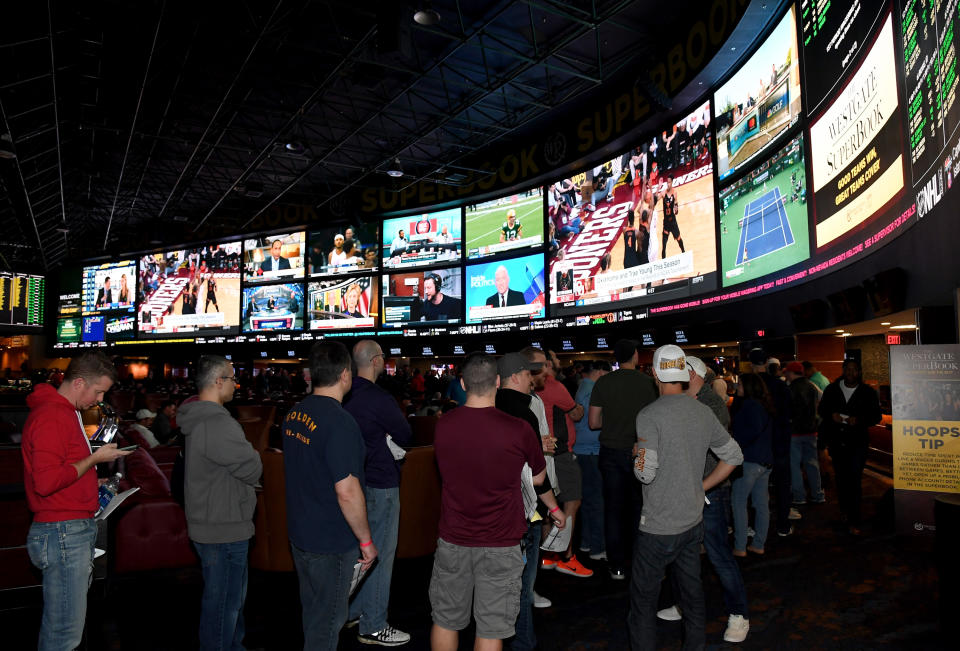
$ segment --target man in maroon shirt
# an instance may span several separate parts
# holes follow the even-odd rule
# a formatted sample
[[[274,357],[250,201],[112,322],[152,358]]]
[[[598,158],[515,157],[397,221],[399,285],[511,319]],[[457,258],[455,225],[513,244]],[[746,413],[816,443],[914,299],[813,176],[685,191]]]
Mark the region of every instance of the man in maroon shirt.
[[[513,636],[519,608],[523,562],[520,542],[527,530],[521,491],[521,474],[525,463],[529,464],[535,484],[542,482],[546,471],[542,453],[526,422],[496,409],[495,400],[499,381],[497,363],[493,357],[479,353],[471,356],[464,365],[461,381],[467,397],[465,405],[448,413],[438,422],[435,437],[435,453],[442,481],[441,512],[438,543],[429,593],[434,623],[431,634],[431,647],[436,651],[454,651],[458,646],[458,631],[469,625],[472,601],[476,628],[475,649],[485,651],[501,650],[503,639]]]
[[[98,483],[94,466],[129,454],[110,442],[93,451],[83,429],[80,412],[97,404],[116,379],[116,372],[111,361],[102,352],[86,352],[71,360],[59,390],[48,384],[40,384],[26,400],[31,410],[24,427],[22,446],[24,466],[24,484],[28,505],[34,515],[27,539],[27,550],[32,563],[42,572],[44,604],[38,648],[43,651],[50,649],[74,649],[81,644],[86,612],[86,595],[90,584],[97,528],[93,517],[98,506]]]

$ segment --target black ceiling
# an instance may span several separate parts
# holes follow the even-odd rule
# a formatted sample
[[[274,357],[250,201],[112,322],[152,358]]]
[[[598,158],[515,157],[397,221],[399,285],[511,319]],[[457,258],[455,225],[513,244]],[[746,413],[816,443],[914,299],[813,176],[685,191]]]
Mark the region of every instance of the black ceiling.
[[[278,203],[319,206],[355,187],[382,187],[392,180],[385,173],[398,160],[409,183],[424,177],[455,185],[466,171],[457,164],[475,151],[546,120],[552,109],[645,62],[684,24],[700,2],[673,0],[664,12],[664,2],[527,0],[500,1],[438,0],[431,4],[442,17],[438,26],[420,26],[412,20],[416,2],[338,2],[318,0],[238,0],[228,1],[25,1],[9,7],[0,29],[0,135],[10,133],[17,158],[0,158],[0,267],[49,269],[73,259],[191,239],[201,232],[225,235],[242,231],[259,213]]]

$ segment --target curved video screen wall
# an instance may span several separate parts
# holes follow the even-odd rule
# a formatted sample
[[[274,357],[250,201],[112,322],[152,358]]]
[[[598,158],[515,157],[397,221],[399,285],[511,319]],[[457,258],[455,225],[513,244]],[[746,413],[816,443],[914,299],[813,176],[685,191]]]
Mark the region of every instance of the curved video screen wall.
[[[580,170],[556,170],[549,183],[455,206],[426,207],[418,212],[235,236],[227,241],[175,246],[85,264],[58,292],[62,299],[54,324],[58,348],[183,341],[200,343],[294,341],[353,335],[413,336],[464,335],[604,325],[755,296],[831,272],[869,254],[929,213],[951,191],[960,153],[960,105],[956,101],[956,33],[952,26],[959,0],[937,3],[903,0],[894,4],[836,0],[828,3],[791,2],[737,66],[693,104],[664,117],[656,128],[637,133],[625,150],[596,157]]]

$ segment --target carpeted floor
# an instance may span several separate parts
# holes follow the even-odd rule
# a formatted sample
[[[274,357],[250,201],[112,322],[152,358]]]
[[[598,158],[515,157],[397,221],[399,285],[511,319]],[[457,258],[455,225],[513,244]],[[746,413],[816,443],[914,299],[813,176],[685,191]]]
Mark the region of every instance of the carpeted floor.
[[[772,649],[954,649],[938,636],[937,586],[932,537],[897,538],[894,534],[890,481],[869,475],[864,480],[866,526],[862,538],[851,538],[841,526],[837,504],[801,507],[803,515],[792,537],[779,538],[772,532],[765,556],[744,558],[741,565],[748,591],[751,630],[743,648]],[[90,601],[87,648],[91,650],[175,650],[195,648],[201,586],[199,572],[193,570],[119,580],[106,590],[95,588]],[[536,628],[542,650],[628,649],[626,622],[629,581],[611,581],[602,562],[583,561],[598,571],[586,580],[541,570],[536,590],[553,601],[553,607],[536,611]],[[279,650],[303,648],[296,575],[251,572],[246,612],[248,648]],[[413,634],[409,650],[429,649],[430,611],[427,590],[432,559],[399,560],[395,566],[390,623]],[[5,599],[0,615],[5,650],[35,648],[40,612],[39,591],[27,591],[14,600]],[[707,634],[709,648],[731,648],[721,640],[726,619],[718,583],[705,556],[703,567],[708,619]],[[677,650],[682,644],[681,622],[659,622],[659,647]],[[341,634],[341,649],[370,648],[357,642],[354,629]],[[460,649],[472,649],[472,628],[462,633]]]

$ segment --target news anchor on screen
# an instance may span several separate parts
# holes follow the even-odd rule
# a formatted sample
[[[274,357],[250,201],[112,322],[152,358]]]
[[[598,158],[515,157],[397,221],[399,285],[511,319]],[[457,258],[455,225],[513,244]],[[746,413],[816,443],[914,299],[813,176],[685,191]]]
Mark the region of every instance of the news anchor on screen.
[[[271,257],[264,260],[261,264],[261,270],[264,272],[284,270],[290,269],[290,261],[281,256],[282,243],[279,238],[273,241],[270,248]]]
[[[522,292],[510,289],[509,286],[510,280],[508,272],[505,266],[501,265],[497,269],[495,273],[495,285],[498,291],[486,299],[486,306],[497,307],[518,306],[527,304]]]
[[[109,307],[112,303],[111,279],[108,276],[104,281],[104,286],[99,291],[96,302],[96,307]]]

